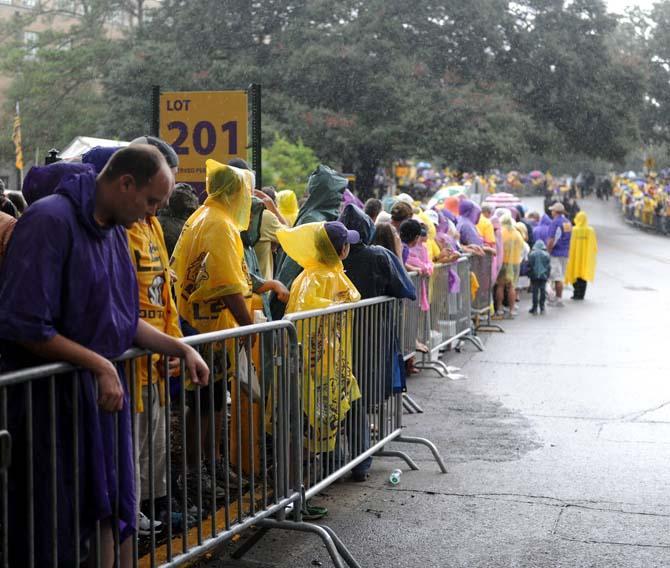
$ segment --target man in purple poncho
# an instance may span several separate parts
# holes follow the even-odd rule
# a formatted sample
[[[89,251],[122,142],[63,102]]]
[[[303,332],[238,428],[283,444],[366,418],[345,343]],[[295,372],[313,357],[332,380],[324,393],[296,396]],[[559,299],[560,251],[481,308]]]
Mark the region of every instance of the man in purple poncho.
[[[459,202],[459,216],[457,226],[460,236],[460,242],[466,252],[470,252],[479,256],[484,255],[484,241],[476,227],[481,213],[480,207],[472,201],[464,199]]]
[[[115,533],[118,528],[119,565],[129,566],[132,554],[130,535],[135,529],[136,515],[129,395],[122,367],[109,362],[135,344],[158,353],[183,358],[192,380],[206,385],[209,371],[195,350],[138,320],[138,289],[123,227],[154,213],[174,187],[174,177],[161,153],[146,144],[119,150],[97,178],[91,168],[61,164],[36,169],[28,175],[39,196],[17,223],[0,276],[0,353],[3,372],[42,364],[48,361],[67,361],[83,371],[55,379],[55,432],[51,428],[49,387],[45,379],[31,382],[32,393],[23,385],[8,388],[8,427],[16,448],[26,449],[32,437],[32,471],[25,457],[17,454],[9,470],[9,565],[26,565],[32,556],[35,565],[73,566],[95,552],[90,549],[97,521],[101,526],[100,550],[103,566],[111,566],[115,559]],[[56,437],[56,511],[52,510],[50,437]],[[52,557],[51,516],[57,516],[57,560]],[[34,495],[34,547],[30,546],[31,517],[28,504],[30,490]],[[75,486],[78,490],[78,510],[74,510]],[[31,422],[26,399],[32,403]],[[79,519],[79,542],[74,530]]]

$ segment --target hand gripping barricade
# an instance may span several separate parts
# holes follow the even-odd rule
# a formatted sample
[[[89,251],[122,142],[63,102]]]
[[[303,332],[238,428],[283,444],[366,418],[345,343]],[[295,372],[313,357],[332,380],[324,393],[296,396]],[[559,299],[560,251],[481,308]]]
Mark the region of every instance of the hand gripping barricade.
[[[486,331],[494,332],[492,331],[504,332],[504,328],[491,322],[493,295],[493,288],[495,284],[495,277],[493,273],[493,257],[488,254],[484,256],[478,256],[472,255],[470,258],[470,269],[477,279],[479,285],[477,292],[472,300],[472,316],[475,321],[475,332]]]
[[[359,566],[330,528],[302,522],[301,513],[304,502],[373,454],[402,457],[412,469],[419,469],[408,455],[385,447],[393,441],[428,445],[445,474],[446,467],[432,442],[402,435],[402,398],[392,385],[394,356],[400,352],[396,336],[402,313],[398,300],[378,299],[291,316],[292,321],[283,320],[195,336],[183,340],[199,349],[212,371],[208,387],[193,387],[184,366],[144,351],[130,350],[115,362],[128,387],[125,404],[131,412],[108,414],[112,431],[108,455],[92,455],[87,420],[98,413],[95,379],[89,373],[65,364],[51,364],[0,374],[0,567],[78,565],[88,559],[90,565],[102,566],[106,545],[119,565],[121,556],[120,535],[130,534],[133,566],[179,566],[192,563],[254,525],[261,531],[237,552],[240,557],[269,528],[313,533],[322,538],[336,567]],[[126,475],[109,475],[111,502],[103,512],[90,497],[90,485],[112,470],[90,470],[95,464],[104,462],[116,472],[126,469]],[[138,481],[137,494],[145,517],[141,535],[128,530],[141,513],[133,501],[133,477]],[[100,519],[112,528],[113,538],[105,538]],[[221,437],[207,435],[216,423]],[[141,365],[146,371],[144,387],[139,379]],[[14,447],[11,466],[8,460],[12,441]],[[92,396],[83,396],[87,383]],[[226,420],[226,398],[230,396]]]

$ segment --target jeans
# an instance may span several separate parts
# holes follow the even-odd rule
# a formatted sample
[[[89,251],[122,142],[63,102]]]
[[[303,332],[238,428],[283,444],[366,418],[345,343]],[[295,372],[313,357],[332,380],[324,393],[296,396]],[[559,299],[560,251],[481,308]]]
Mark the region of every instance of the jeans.
[[[358,399],[352,403],[350,411],[350,416],[345,417],[344,422],[347,426],[346,430],[353,430],[346,434],[349,452],[349,460],[347,458],[345,448],[341,447],[338,440],[335,450],[335,468],[339,468],[348,462],[354,459],[369,449],[371,444],[371,436],[369,418],[366,412],[365,406],[362,402],[363,399]],[[355,467],[352,472],[361,474],[366,472],[370,469],[373,459],[372,457],[368,457]],[[331,459],[330,456],[326,459]]]
[[[539,280],[535,279],[531,279],[532,297],[532,310],[537,312],[538,306],[540,310],[545,310],[546,292],[546,288],[547,280],[545,279]]]

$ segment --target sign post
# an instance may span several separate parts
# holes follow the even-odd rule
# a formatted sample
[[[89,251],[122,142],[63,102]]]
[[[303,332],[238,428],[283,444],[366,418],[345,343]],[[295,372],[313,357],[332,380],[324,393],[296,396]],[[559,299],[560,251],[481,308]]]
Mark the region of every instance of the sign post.
[[[176,181],[188,183],[200,190],[204,189],[205,177],[205,161],[210,158],[224,164],[235,157],[247,160],[249,125],[249,99],[248,92],[243,90],[229,91],[210,91],[161,92],[159,87],[153,87],[152,104],[153,109],[152,132],[172,146],[179,157],[180,163]],[[256,166],[256,152],[254,147],[254,166]],[[256,135],[260,138],[260,132]]]
[[[262,159],[261,136],[261,84],[251,84],[249,88],[251,112],[251,139],[252,161],[252,168],[255,172],[255,181],[257,190],[262,188]]]

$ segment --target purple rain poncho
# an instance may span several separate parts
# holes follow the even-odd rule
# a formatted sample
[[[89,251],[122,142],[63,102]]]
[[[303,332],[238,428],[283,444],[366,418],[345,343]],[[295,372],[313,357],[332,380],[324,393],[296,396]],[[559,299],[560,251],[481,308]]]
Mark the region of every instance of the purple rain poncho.
[[[476,228],[481,212],[480,207],[470,200],[462,200],[459,204],[459,215],[457,227],[460,234],[460,240],[462,245],[474,245],[483,246],[484,242],[482,237]]]
[[[539,240],[543,241],[546,245],[549,239],[549,229],[551,225],[552,221],[550,217],[545,214],[541,219],[539,224],[533,228],[533,234],[535,241]]]
[[[117,357],[131,346],[138,326],[138,289],[127,246],[127,239],[123,227],[101,228],[93,218],[96,181],[93,171],[66,170],[54,188],[41,185],[41,193],[47,195],[29,207],[16,226],[0,276],[0,349],[4,371],[38,365],[46,362],[21,348],[14,341],[44,341],[60,334],[108,358]],[[90,372],[60,376],[55,380],[57,467],[58,565],[74,566],[75,545],[85,550],[85,542],[94,535],[96,521],[108,518],[114,513],[118,478],[119,532],[122,541],[133,532],[136,520],[133,455],[131,433],[131,410],[123,368],[118,366],[125,392],[123,411],[115,414],[102,411],[97,404],[95,379]],[[35,527],[35,566],[51,565],[50,421],[47,380],[36,380],[32,386],[33,416]],[[18,454],[9,471],[10,566],[23,565],[28,557],[27,506],[27,464]],[[22,385],[8,389],[9,405],[8,425],[16,447],[24,454],[27,444],[25,390]],[[80,543],[74,543],[74,532],[73,403],[73,379],[76,383],[78,410],[78,442]],[[119,433],[118,468],[115,463],[114,434],[116,419]],[[53,176],[46,166],[43,179],[47,183]],[[32,179],[37,188],[41,181]]]

